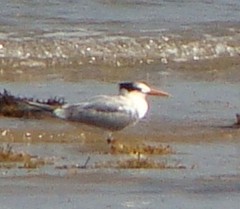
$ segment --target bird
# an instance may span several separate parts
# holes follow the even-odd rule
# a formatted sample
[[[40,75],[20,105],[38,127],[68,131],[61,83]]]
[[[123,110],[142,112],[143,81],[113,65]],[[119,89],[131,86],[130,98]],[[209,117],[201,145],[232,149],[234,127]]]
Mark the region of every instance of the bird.
[[[154,96],[171,96],[166,92],[155,89],[150,87],[147,83],[138,81],[132,82],[123,82],[119,83],[119,95],[100,95],[89,99],[89,100],[78,103],[71,104],[67,103],[57,107],[45,104],[41,104],[36,102],[28,101],[26,102],[30,105],[52,113],[56,118],[58,118],[69,121],[73,121],[88,125],[102,129],[109,132],[108,142],[112,140],[111,133],[117,131],[119,131],[131,125],[135,124],[145,116],[148,111],[148,103],[146,99],[147,95]]]

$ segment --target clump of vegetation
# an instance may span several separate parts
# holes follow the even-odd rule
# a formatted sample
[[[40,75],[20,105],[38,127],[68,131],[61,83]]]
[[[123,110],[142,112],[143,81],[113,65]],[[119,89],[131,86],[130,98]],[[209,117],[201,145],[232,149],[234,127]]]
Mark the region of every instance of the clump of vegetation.
[[[8,117],[20,117],[18,118],[25,117],[29,118],[34,117],[32,118],[38,117],[36,118],[43,116],[42,114],[48,115],[47,114],[47,112],[42,109],[29,105],[28,102],[35,102],[40,104],[44,104],[52,106],[60,106],[66,103],[63,98],[54,97],[46,100],[41,100],[32,98],[24,97],[20,97],[12,95],[11,93],[6,90],[2,91],[4,92],[0,92],[0,115],[2,115]]]
[[[53,163],[49,160],[47,160],[22,152],[17,152],[12,149],[12,145],[11,147],[9,144],[5,146],[0,146],[0,168],[10,168],[14,167],[32,169],[37,168],[42,166],[46,164],[49,164]]]
[[[174,152],[172,148],[168,145],[148,145],[144,144],[136,145],[130,145],[118,143],[117,142],[111,145],[111,153],[114,154],[133,154],[154,155],[160,155],[173,154]]]
[[[24,160],[24,159],[28,156],[23,153],[17,153],[13,151],[12,146],[11,147],[8,143],[6,146],[1,146],[0,149],[0,163],[5,162],[19,162]]]
[[[111,144],[111,153],[114,154],[125,154],[131,156],[131,157],[132,158],[123,160],[115,161],[109,161],[100,163],[96,163],[95,166],[97,168],[110,168],[131,169],[159,169],[180,168],[177,164],[173,166],[169,165],[165,162],[158,162],[145,157],[145,156],[150,155],[164,155],[171,154],[175,153],[172,148],[168,145],[149,145],[142,143],[144,144],[124,144],[117,142],[115,142]],[[185,168],[184,166],[181,168]]]

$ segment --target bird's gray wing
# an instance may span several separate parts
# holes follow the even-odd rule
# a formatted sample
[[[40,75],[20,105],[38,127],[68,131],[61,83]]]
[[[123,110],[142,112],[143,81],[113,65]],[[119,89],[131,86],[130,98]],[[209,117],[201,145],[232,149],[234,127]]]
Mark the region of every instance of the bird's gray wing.
[[[137,120],[136,114],[132,108],[127,103],[124,99],[125,98],[117,97],[100,96],[95,98],[88,102],[71,105],[67,105],[60,109],[54,112],[58,117],[73,121],[77,121],[83,123],[106,129],[113,130],[120,130],[129,125]]]

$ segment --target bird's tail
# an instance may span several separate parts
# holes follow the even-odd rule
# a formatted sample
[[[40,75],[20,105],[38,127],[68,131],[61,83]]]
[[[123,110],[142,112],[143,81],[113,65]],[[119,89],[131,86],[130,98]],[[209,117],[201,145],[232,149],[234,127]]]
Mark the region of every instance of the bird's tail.
[[[29,110],[42,111],[46,111],[52,113],[57,107],[58,106],[54,106],[47,104],[40,103],[31,101],[25,101],[27,106],[28,106]]]

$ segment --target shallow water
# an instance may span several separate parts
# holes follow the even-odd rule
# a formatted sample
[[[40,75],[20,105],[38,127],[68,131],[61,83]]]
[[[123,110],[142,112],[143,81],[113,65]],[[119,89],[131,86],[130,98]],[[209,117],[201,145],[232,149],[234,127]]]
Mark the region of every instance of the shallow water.
[[[120,143],[135,146],[139,144],[169,145],[175,153],[164,155],[144,155],[147,159],[156,162],[162,162],[172,168],[152,169],[122,169],[115,167],[116,162],[131,159],[136,159],[136,155],[128,154],[112,154],[102,131],[72,123],[53,119],[36,119],[0,118],[1,131],[0,138],[3,146],[10,144],[15,152],[30,154],[44,160],[45,164],[30,168],[24,168],[22,161],[11,167],[2,166],[0,170],[1,202],[4,208],[14,208],[18,205],[23,208],[31,208],[36,204],[40,204],[39,208],[64,207],[80,208],[79,206],[95,208],[100,207],[106,207],[127,208],[131,207],[144,208],[152,208],[161,203],[163,208],[171,208],[175,207],[186,208],[205,208],[218,208],[223,205],[229,205],[233,208],[238,208],[239,196],[239,129],[233,125],[235,121],[235,113],[239,112],[239,100],[238,63],[226,59],[228,69],[217,68],[217,71],[211,68],[220,64],[216,62],[189,63],[180,65],[170,64],[165,66],[155,64],[139,67],[127,67],[123,73],[116,74],[107,68],[102,69],[101,73],[95,68],[88,67],[89,71],[79,72],[75,75],[73,70],[67,71],[63,67],[63,71],[46,74],[38,73],[19,73],[23,76],[5,74],[0,83],[1,87],[9,90],[15,95],[46,99],[50,97],[64,97],[66,101],[72,103],[84,100],[90,96],[101,94],[114,94],[118,91],[115,81],[140,79],[148,81],[151,85],[166,90],[174,96],[167,99],[149,98],[150,110],[146,118],[134,126],[113,135]],[[201,66],[206,68],[199,74],[193,71]],[[82,168],[89,156],[87,167]],[[175,68],[182,69],[176,73]],[[100,76],[94,79],[97,72]]]
[[[238,208],[239,195],[239,144],[220,144],[204,144],[198,145],[180,144],[171,144],[177,148],[177,155],[167,157],[168,161],[182,161],[187,165],[187,169],[153,170],[144,170],[140,169],[136,170],[95,169],[55,170],[51,175],[47,175],[44,169],[29,171],[27,175],[20,171],[10,170],[4,173],[6,177],[0,177],[0,184],[4,189],[0,189],[2,206],[8,208],[15,208],[17,205],[26,208],[30,208],[38,202],[40,208],[45,208],[56,207],[63,208],[67,207],[76,208],[82,207],[103,208],[107,207],[124,208],[134,207],[139,208],[155,208],[158,203],[164,208],[171,208],[175,207],[184,208],[218,208],[222,206],[231,206],[231,208]],[[73,153],[71,148],[68,153],[69,161],[78,163],[82,160],[82,155],[78,155],[75,161],[72,158]],[[99,156],[90,155],[95,159]],[[63,153],[66,153],[67,146]],[[20,172],[24,176],[19,176]],[[48,146],[46,151],[51,148]]]
[[[239,126],[235,125],[235,114],[239,112],[240,102],[239,84],[240,76],[240,32],[239,24],[240,16],[240,5],[238,1],[231,0],[211,1],[147,1],[141,0],[101,1],[62,1],[58,0],[42,1],[16,1],[8,0],[2,7],[0,18],[0,90],[7,89],[14,95],[44,99],[51,97],[64,97],[68,103],[83,101],[89,97],[100,94],[117,94],[117,82],[125,80],[143,80],[154,86],[169,92],[173,96],[167,99],[149,98],[150,110],[147,116],[135,126],[114,134],[121,147],[127,145],[134,150],[137,145],[147,144],[152,146],[169,145],[173,152],[165,154],[118,153],[112,153],[103,132],[94,128],[50,118],[34,119],[0,117],[0,133],[1,151],[12,149],[21,162],[2,161],[0,171],[0,199],[2,208],[34,208],[37,204],[39,208],[110,208],[156,208],[157,204],[164,208],[220,208],[224,207],[239,208],[239,160],[240,150],[239,141],[240,135]],[[158,169],[141,169],[119,168],[117,162],[137,158],[160,162],[166,166]]]
[[[59,0],[41,1],[20,1],[7,0],[2,8],[1,19],[1,26],[7,32],[18,32],[41,31],[50,33],[53,32],[69,32],[69,34],[79,32],[78,36],[82,34],[91,34],[91,31],[98,31],[103,33],[107,32],[132,31],[153,31],[157,29],[167,29],[171,27],[185,27],[192,24],[207,23],[207,22],[222,21],[230,22],[239,21],[239,9],[240,5],[238,1],[234,0],[208,1],[203,0],[197,1],[190,1],[186,0],[180,1],[165,1],[153,0],[149,1],[141,0],[128,1],[130,0],[113,1],[97,0],[89,2],[81,1],[63,1]]]
[[[23,1],[9,1],[3,5],[0,17],[1,40],[0,45],[0,65],[2,72],[15,71],[30,69],[45,69],[49,72],[49,67],[68,67],[77,69],[88,66],[124,67],[155,63],[184,62],[198,60],[220,59],[224,57],[238,58],[240,52],[239,35],[240,6],[239,2],[234,0],[210,1],[141,1],[93,1],[89,2],[79,1],[69,1],[65,2],[57,0],[35,2]]]

